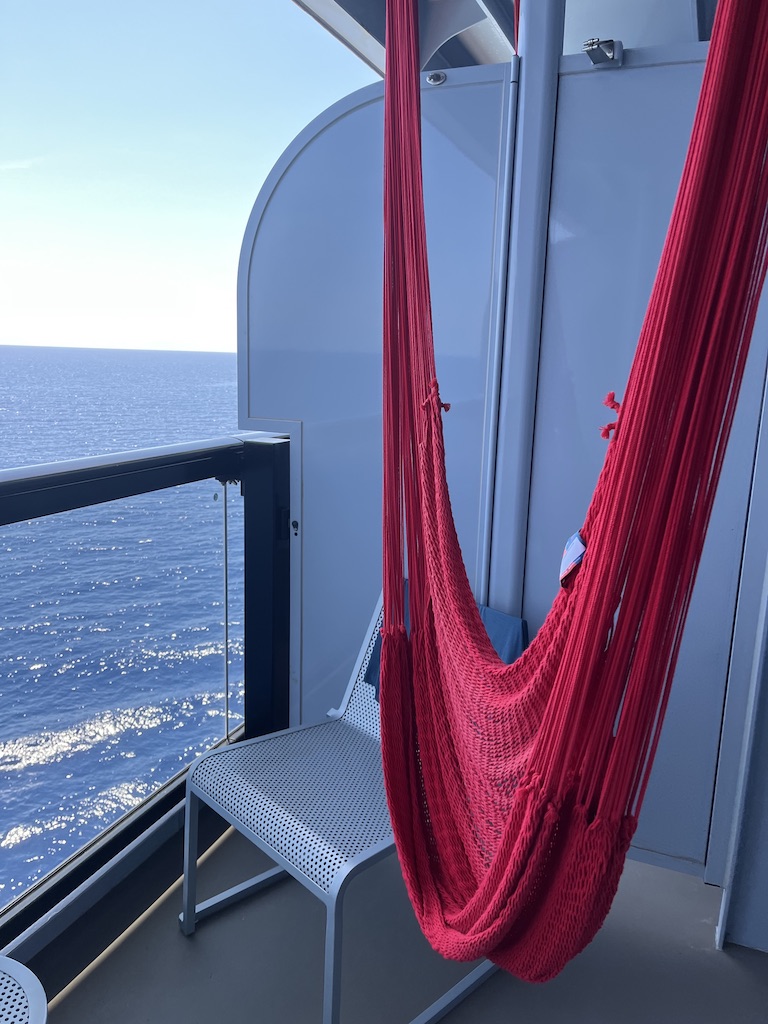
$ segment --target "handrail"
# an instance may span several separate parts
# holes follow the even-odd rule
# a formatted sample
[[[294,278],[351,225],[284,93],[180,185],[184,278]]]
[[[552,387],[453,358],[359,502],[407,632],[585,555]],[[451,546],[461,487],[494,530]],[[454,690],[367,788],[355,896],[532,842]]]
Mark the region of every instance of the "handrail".
[[[245,460],[248,435],[203,440],[192,443],[168,445],[54,463],[0,470],[0,526],[58,513],[204,479],[239,480]]]

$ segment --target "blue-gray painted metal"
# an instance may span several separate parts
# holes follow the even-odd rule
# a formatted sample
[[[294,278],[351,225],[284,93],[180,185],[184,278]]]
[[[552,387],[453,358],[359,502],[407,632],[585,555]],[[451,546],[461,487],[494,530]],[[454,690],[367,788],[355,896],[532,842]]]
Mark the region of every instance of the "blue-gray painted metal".
[[[714,874],[725,887],[716,937],[720,948],[727,940],[768,950],[768,789],[764,786],[768,771],[768,530],[768,439],[765,404],[757,457],[734,639],[713,816],[713,823],[707,869],[708,881]],[[768,311],[764,302],[756,329],[764,333],[768,330]]]
[[[640,67],[635,62],[609,76],[593,74],[589,68],[561,75],[556,138],[530,504],[523,613],[535,630],[544,619],[557,589],[557,557],[564,541],[582,522],[606,450],[598,427],[612,416],[601,404],[606,392],[615,390],[619,399],[626,381],[675,196],[700,83],[702,64],[692,64],[686,51],[684,62]],[[643,858],[702,874],[706,858],[724,698],[761,399],[766,336],[757,331],[695,592],[657,758],[635,843]],[[594,125],[611,125],[610,146],[593,146]]]
[[[486,408],[483,436],[484,440],[481,468],[480,511],[479,515],[474,595],[479,603],[489,604],[489,596],[493,514],[500,404],[500,379],[504,338],[514,161],[515,135],[518,96],[519,58],[515,57],[511,62],[510,75],[510,95],[506,102],[507,118],[499,146],[498,193],[500,197],[495,247],[492,264],[489,340],[489,347],[485,390]]]
[[[741,810],[738,851],[728,891],[729,901],[722,919],[726,940],[768,952],[768,788],[765,783],[768,772],[768,636],[765,616],[760,641],[760,650],[756,662],[756,685],[751,709],[753,713],[752,728],[748,736],[749,757]],[[768,602],[768,589],[764,600]]]
[[[521,60],[517,130],[513,176],[512,217],[500,401],[488,600],[492,606],[521,615],[532,450],[541,324],[541,299],[544,280],[553,142],[565,0],[550,3],[529,3],[522,6],[520,28],[522,54],[531,54]]]
[[[302,431],[301,473],[292,477],[291,516],[299,523],[301,614],[302,721],[320,720],[340,699],[365,615],[381,585],[381,479],[382,87],[376,84],[333,107],[301,134],[279,161],[258,197],[244,237],[238,281],[239,409],[241,427],[291,431],[299,421]],[[438,369],[443,397],[453,405],[445,420],[449,475],[458,529],[474,587],[478,582],[478,549],[483,550],[489,480],[494,458],[492,438],[497,396],[492,381],[499,337],[500,291],[504,290],[508,190],[504,177],[513,130],[510,111],[514,99],[510,65],[447,70],[446,83],[432,88],[423,79],[424,171]]]
[[[768,770],[768,729],[765,724],[768,719],[768,571],[766,571],[753,662],[752,678],[746,702],[746,711],[738,778],[720,918],[717,930],[717,944],[721,948],[728,940],[768,951],[768,803],[768,788],[764,785]]]
[[[733,837],[739,830],[736,820],[742,803],[747,767],[745,743],[755,712],[755,638],[760,637],[765,567],[768,561],[768,460],[764,393],[760,440],[752,476],[752,486],[745,546],[742,561],[721,739],[705,877],[708,883],[730,886],[735,868]],[[768,337],[768,302],[763,299],[753,335],[756,340]]]
[[[499,970],[496,964],[488,961],[483,961],[421,1014],[412,1020],[410,1024],[435,1024],[443,1018],[477,988],[492,974]]]
[[[158,819],[152,819],[152,804],[160,804],[159,800],[150,798],[134,813],[141,819],[143,827],[132,841],[124,840],[122,848],[99,867],[92,866],[93,857],[89,856],[88,864],[91,869],[84,873],[84,880],[47,909],[33,907],[32,922],[1,948],[0,953],[28,961],[41,952],[94,907],[132,873],[137,870],[163,845],[179,833],[184,827],[184,802],[180,800]],[[130,835],[135,819],[132,815],[116,826],[114,832]],[[78,864],[75,860],[65,866],[64,871],[76,876]],[[182,784],[173,787],[175,799],[183,794],[183,779],[178,781]]]

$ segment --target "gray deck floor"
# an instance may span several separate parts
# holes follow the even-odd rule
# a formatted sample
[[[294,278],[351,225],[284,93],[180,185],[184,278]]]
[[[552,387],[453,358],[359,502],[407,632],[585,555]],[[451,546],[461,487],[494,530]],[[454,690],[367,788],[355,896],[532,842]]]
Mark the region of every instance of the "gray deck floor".
[[[324,907],[296,883],[288,880],[204,922],[191,940],[181,936],[176,920],[180,907],[180,883],[173,886],[86,970],[50,1001],[50,1024],[159,1024],[163,1022],[250,1024],[319,1024],[321,1017],[322,953]],[[610,917],[595,941],[552,982],[535,987],[498,972],[444,1019],[451,1024],[704,1024],[768,1024],[768,955],[735,947],[721,953],[712,948],[719,893],[694,878],[629,861]],[[410,911],[394,857],[367,871],[350,889],[346,908],[342,1011],[344,1024],[403,1024],[457,980],[467,966],[442,962],[424,943]],[[229,834],[206,855],[200,874],[200,899],[243,878],[264,864],[260,856],[238,836]]]

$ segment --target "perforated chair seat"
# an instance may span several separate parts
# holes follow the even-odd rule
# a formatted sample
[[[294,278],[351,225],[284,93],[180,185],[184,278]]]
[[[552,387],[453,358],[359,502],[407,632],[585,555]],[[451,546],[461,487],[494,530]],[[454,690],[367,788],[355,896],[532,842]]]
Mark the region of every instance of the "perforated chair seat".
[[[41,983],[31,971],[19,962],[7,957],[0,957],[0,1024],[45,1024],[47,1017],[47,1000]]]
[[[243,744],[208,755],[194,769],[190,781],[204,801],[225,816],[235,818],[267,852],[276,854],[328,894],[339,871],[366,850],[393,838],[383,784],[380,743],[361,729],[342,719]]]

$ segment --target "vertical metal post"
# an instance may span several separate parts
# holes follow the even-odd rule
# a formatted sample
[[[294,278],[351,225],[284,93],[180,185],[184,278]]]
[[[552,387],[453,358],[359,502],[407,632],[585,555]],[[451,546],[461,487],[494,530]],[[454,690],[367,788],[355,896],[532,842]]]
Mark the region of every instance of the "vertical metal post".
[[[768,577],[768,564],[764,580],[747,705],[742,747],[738,773],[738,781],[718,924],[716,928],[716,947],[722,950],[726,941],[734,893],[739,888],[738,867],[739,855],[745,839],[745,821],[750,803],[750,788],[757,790],[757,765],[754,761],[754,751],[760,732],[758,724],[761,690],[768,694]],[[764,893],[768,891],[768,870],[762,872],[762,879],[752,879],[753,886]],[[767,929],[760,938],[768,937]]]
[[[510,80],[504,85],[503,102],[503,123],[500,142],[499,195],[494,245],[494,268],[492,278],[491,327],[489,333],[489,364],[487,376],[487,408],[484,427],[485,442],[481,468],[480,516],[475,577],[472,589],[479,604],[488,604],[494,495],[499,419],[500,380],[505,329],[505,313],[508,285],[507,263],[510,246],[511,209],[518,89],[519,59],[514,56],[510,66]]]
[[[289,723],[289,547],[289,443],[287,439],[266,437],[255,441],[246,441],[246,456],[241,481],[244,504],[244,703],[245,736],[249,738],[287,727]]]
[[[519,95],[512,193],[512,224],[509,259],[505,337],[502,361],[496,483],[494,496],[488,603],[495,607],[520,616],[522,605],[529,494],[542,316],[559,69],[562,50],[566,0],[521,0],[519,53],[520,57]]]
[[[223,603],[224,618],[223,627],[224,662],[224,697],[225,737],[228,743],[230,739],[230,679],[229,675],[230,653],[229,626],[229,548],[228,525],[228,485],[226,479],[222,482],[223,496],[222,521],[223,535]]]

